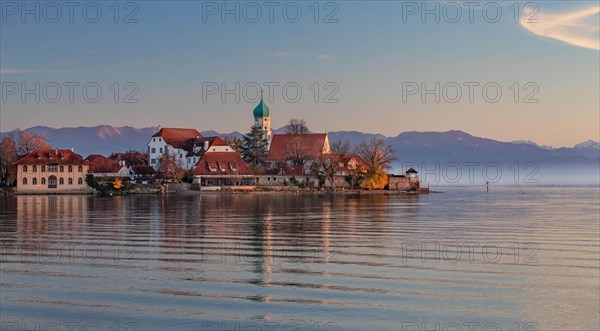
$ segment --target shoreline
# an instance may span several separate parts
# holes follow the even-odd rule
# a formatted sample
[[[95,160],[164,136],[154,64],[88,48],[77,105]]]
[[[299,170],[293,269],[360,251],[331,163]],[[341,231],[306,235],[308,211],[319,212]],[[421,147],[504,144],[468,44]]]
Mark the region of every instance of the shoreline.
[[[57,192],[53,193],[19,192],[4,189],[0,190],[1,196],[60,196],[71,195],[86,196],[84,195],[107,197],[118,196],[141,195],[183,196],[204,195],[234,195],[251,194],[255,195],[262,194],[294,194],[292,195],[305,194],[336,195],[417,195],[435,193],[445,193],[440,191],[434,191],[427,189],[420,189],[416,191],[390,190],[338,190],[334,191],[324,190],[312,190],[284,188],[277,188],[271,187],[271,188],[249,189],[251,190],[238,189],[196,190],[187,189],[185,190],[174,190],[161,193],[160,189],[139,191],[101,193],[97,191],[89,192]]]

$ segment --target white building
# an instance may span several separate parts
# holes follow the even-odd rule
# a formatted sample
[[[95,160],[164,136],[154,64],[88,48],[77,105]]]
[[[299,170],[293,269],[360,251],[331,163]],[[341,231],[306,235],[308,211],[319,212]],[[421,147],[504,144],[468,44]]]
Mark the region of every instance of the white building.
[[[254,125],[260,127],[268,143],[267,150],[269,149],[272,139],[271,122],[270,118],[271,114],[270,110],[264,102],[262,96],[262,91],[261,93],[261,99],[259,103],[253,111],[254,119]]]
[[[176,128],[160,128],[159,131],[152,136],[148,144],[149,163],[154,169],[158,169],[160,157],[165,153],[174,154],[181,167],[187,170],[193,169],[195,165],[192,158],[188,158],[188,154],[192,149],[192,140],[198,138],[204,138],[196,129]]]
[[[148,144],[149,163],[154,169],[158,169],[160,157],[165,153],[174,154],[176,159],[185,170],[193,170],[205,153],[218,152],[236,152],[219,137],[203,137],[196,129],[168,128],[161,128],[157,133],[152,136]]]

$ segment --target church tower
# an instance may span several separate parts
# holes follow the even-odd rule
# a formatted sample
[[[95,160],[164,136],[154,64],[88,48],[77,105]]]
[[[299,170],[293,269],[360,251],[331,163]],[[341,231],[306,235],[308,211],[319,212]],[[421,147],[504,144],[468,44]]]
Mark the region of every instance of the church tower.
[[[263,91],[261,91],[261,98],[259,104],[255,108],[253,112],[254,118],[254,125],[260,127],[268,143],[269,148],[272,138],[271,125],[270,116],[271,118],[270,110],[264,102],[263,99]]]

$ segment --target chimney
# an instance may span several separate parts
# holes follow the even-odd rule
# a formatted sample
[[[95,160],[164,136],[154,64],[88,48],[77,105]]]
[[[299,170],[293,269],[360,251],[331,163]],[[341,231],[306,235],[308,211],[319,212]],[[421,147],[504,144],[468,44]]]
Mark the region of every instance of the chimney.
[[[204,142],[204,150],[207,151],[208,151],[209,146],[209,142],[210,141],[206,140]]]

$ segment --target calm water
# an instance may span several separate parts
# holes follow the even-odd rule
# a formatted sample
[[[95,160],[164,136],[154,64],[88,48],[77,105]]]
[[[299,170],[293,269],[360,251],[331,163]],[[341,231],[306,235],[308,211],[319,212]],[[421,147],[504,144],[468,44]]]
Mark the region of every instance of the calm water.
[[[1,310],[2,330],[171,330],[485,330],[598,330],[600,305],[600,192],[598,188],[528,188],[523,196],[522,189],[499,188],[487,195],[479,189],[446,189],[447,193],[418,196],[283,194],[97,197],[79,196],[25,196],[0,198],[0,219],[2,246],[1,283]]]

